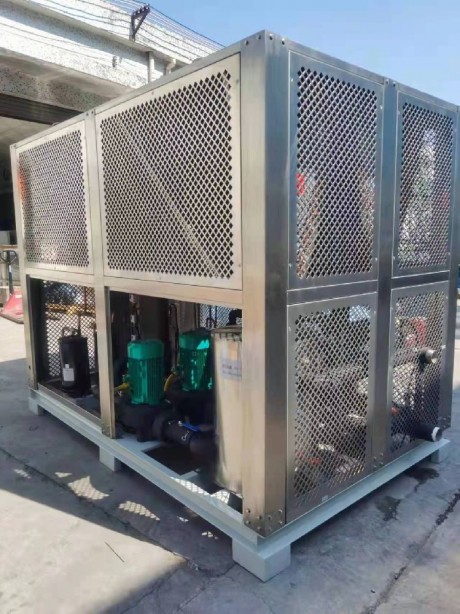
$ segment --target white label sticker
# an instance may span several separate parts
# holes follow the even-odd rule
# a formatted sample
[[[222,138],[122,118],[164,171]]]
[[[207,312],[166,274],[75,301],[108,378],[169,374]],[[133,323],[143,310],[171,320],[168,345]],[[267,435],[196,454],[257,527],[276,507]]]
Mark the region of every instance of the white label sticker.
[[[235,360],[231,360],[226,358],[222,358],[221,363],[221,368],[222,376],[226,379],[240,380],[242,376],[242,365],[241,361]]]
[[[62,377],[63,381],[68,382],[72,382],[75,380],[74,373],[74,369],[67,366],[62,369]]]

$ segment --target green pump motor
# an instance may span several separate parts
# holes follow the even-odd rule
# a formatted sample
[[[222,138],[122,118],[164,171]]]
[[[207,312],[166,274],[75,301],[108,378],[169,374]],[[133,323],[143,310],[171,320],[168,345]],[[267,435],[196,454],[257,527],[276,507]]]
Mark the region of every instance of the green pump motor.
[[[164,345],[162,341],[155,339],[131,341],[127,346],[128,352],[128,376],[131,389],[131,402],[134,404],[146,404],[155,405],[159,403],[162,395],[163,387],[164,365]]]
[[[212,389],[212,371],[211,348],[210,331],[202,328],[179,334],[179,369],[183,382],[183,390],[188,391],[202,391]]]

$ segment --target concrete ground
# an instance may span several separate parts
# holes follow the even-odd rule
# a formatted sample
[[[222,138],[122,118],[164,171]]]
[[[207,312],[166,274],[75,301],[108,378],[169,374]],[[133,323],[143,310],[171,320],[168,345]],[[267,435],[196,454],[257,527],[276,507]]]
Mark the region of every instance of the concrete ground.
[[[333,614],[454,613],[460,611],[460,552],[458,547],[460,528],[460,423],[456,416],[448,435],[453,442],[449,460],[442,465],[420,464],[293,545],[292,567],[264,585],[232,561],[229,539],[128,469],[115,475],[98,462],[97,448],[50,416],[37,417],[28,412],[25,382],[23,327],[0,318],[0,613],[164,613],[179,612],[188,614],[265,613]],[[456,361],[454,413],[460,413],[460,360]]]

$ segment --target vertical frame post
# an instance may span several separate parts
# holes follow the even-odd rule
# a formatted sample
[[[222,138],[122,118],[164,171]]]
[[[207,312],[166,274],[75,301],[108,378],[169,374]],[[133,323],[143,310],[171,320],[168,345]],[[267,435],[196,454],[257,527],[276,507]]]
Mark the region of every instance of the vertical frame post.
[[[387,448],[389,422],[388,415],[389,409],[388,405],[392,392],[392,381],[389,368],[390,350],[391,297],[392,283],[393,249],[393,234],[395,215],[395,191],[396,173],[395,156],[397,144],[397,88],[395,83],[386,80],[384,88],[383,118],[382,168],[380,221],[380,228],[378,252],[378,280],[377,331],[376,348],[375,389],[372,434],[372,453],[374,470],[383,464]]]
[[[30,279],[26,272],[26,263],[24,247],[24,231],[20,191],[21,179],[19,175],[19,170],[16,145],[12,145],[10,149],[11,154],[11,158],[15,212],[16,222],[20,277],[22,297],[25,341],[28,382],[30,388],[37,389],[37,368],[35,351],[33,319],[32,318],[30,294],[31,286]]]
[[[282,38],[266,33],[260,33],[243,42],[241,56],[241,97],[243,250],[244,257],[243,280],[243,302],[244,324],[243,349],[243,399],[244,417],[243,510],[245,523],[262,535],[268,535],[285,524],[287,444],[287,313],[286,300],[288,272],[289,90],[289,55]]]
[[[111,333],[110,302],[109,289],[104,286],[104,279],[102,237],[102,227],[99,186],[99,175],[97,149],[95,114],[92,110],[87,115],[85,120],[86,126],[86,137],[89,195],[93,252],[97,342],[99,377],[99,393],[101,413],[102,433],[111,438],[115,438],[116,434],[115,423],[115,413],[113,387],[113,371]]]
[[[458,132],[459,128],[459,108],[457,112],[454,128],[455,144],[455,157],[452,211],[452,226],[450,249],[451,254],[450,265],[447,322],[447,337],[445,355],[445,373],[446,381],[443,387],[444,393],[441,398],[440,417],[440,425],[444,428],[451,427],[451,416],[454,360],[456,336],[457,299],[460,256],[460,140]]]

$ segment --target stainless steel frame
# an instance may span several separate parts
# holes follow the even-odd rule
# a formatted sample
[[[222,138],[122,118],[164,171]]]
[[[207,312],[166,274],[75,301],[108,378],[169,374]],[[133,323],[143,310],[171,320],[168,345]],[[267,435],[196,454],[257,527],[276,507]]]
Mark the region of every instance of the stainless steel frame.
[[[377,256],[380,218],[381,163],[383,131],[383,78],[375,76],[365,76],[336,65],[329,65],[323,60],[313,59],[307,53],[291,53],[290,62],[290,139],[291,147],[290,158],[291,162],[290,173],[289,228],[289,289],[295,289],[344,284],[373,280],[377,278]],[[375,133],[376,137],[375,158],[375,194],[373,214],[372,255],[370,270],[365,272],[336,275],[326,275],[321,278],[300,279],[296,273],[296,219],[297,215],[296,198],[296,157],[297,123],[294,119],[298,112],[298,72],[302,68],[320,73],[325,71],[329,77],[336,81],[345,80],[354,86],[371,91],[375,94],[376,122]]]
[[[21,155],[34,149],[52,144],[58,138],[65,137],[73,133],[80,133],[81,140],[82,187],[84,206],[85,227],[80,229],[81,233],[85,237],[85,241],[88,252],[88,262],[87,266],[56,264],[44,262],[29,262],[25,253],[24,260],[25,266],[45,270],[50,269],[76,273],[91,274],[93,270],[92,241],[92,235],[89,200],[89,187],[87,170],[88,164],[87,156],[88,152],[86,145],[86,124],[80,115],[73,119],[64,124],[59,131],[48,130],[37,135],[35,139],[27,141],[15,148],[16,156],[16,167],[18,171],[17,184],[26,183],[26,177],[20,177],[21,172],[18,161]],[[50,174],[54,175],[56,191],[65,186],[59,185],[59,178],[58,169],[52,169]],[[51,166],[55,161],[60,162],[56,155],[46,161]],[[71,211],[64,211],[68,203],[62,202],[63,214],[73,215]],[[65,146],[61,150],[63,159],[66,155]],[[51,222],[49,228],[58,232],[62,232],[62,228],[52,229]],[[38,193],[39,185],[32,185]],[[32,199],[38,199],[38,194],[33,194]],[[43,218],[45,212],[41,212],[41,216],[37,219]],[[74,168],[76,175],[79,169]]]
[[[416,442],[395,459],[388,451],[388,434],[392,389],[392,302],[398,294],[434,284],[448,290],[446,337],[441,380],[442,397],[439,408],[439,425],[449,427],[454,350],[459,218],[457,108],[378,76],[264,31],[112,102],[11,147],[23,290],[28,370],[32,409],[45,408],[96,444],[101,449],[101,459],[115,469],[119,461],[127,464],[233,537],[235,559],[264,581],[288,565],[290,543],[322,522],[421,459],[445,449],[446,441],[431,444]],[[235,122],[232,129],[235,174],[233,180],[237,274],[225,284],[194,277],[136,273],[108,269],[102,179],[104,170],[100,146],[100,125],[103,118],[189,84],[226,66],[238,67],[233,104]],[[244,308],[243,353],[244,441],[242,514],[212,497],[193,481],[185,480],[143,453],[146,448],[126,439],[116,439],[111,351],[110,290],[192,302]],[[297,141],[297,80],[301,66],[351,88],[360,88],[375,99],[375,133],[367,146],[373,153],[374,171],[366,186],[372,213],[372,231],[369,235],[370,266],[348,274],[326,274],[303,279],[296,274]],[[292,355],[295,316],[322,309],[360,304],[364,300],[371,308],[365,470],[332,488],[323,487],[318,497],[301,507],[293,507],[294,442],[293,437],[296,368]],[[55,138],[77,124],[84,127],[89,240],[92,265],[83,271],[61,266],[51,267],[25,262],[21,196],[18,173],[18,153]],[[453,119],[454,141],[452,156],[449,229],[449,267],[399,270],[394,260],[397,254],[399,207],[399,169],[401,165],[401,140],[400,109],[405,99]],[[30,299],[30,282],[35,278],[95,287],[101,406],[101,425],[58,399],[37,381],[34,317]],[[333,219],[339,233],[341,224]]]
[[[288,478],[287,495],[287,508],[288,522],[303,514],[310,509],[327,500],[373,471],[372,450],[372,427],[374,420],[375,407],[373,403],[375,382],[374,378],[376,354],[376,293],[351,296],[288,306],[288,424],[287,428],[288,446],[288,455],[287,474]],[[356,451],[358,456],[362,456],[360,469],[342,477],[338,481],[332,478],[302,494],[309,503],[303,502],[297,491],[303,489],[295,487],[299,460],[296,456],[300,449],[296,440],[299,428],[296,422],[296,415],[302,402],[297,398],[296,390],[299,379],[299,370],[296,363],[296,346],[298,342],[299,331],[296,325],[299,318],[314,318],[315,314],[333,313],[350,307],[359,308],[363,305],[369,308],[369,354],[366,364],[368,375],[363,382],[366,389],[365,415],[366,423],[365,439],[360,447],[352,444],[352,448],[362,448]],[[311,436],[315,428],[315,417],[323,416],[324,423],[323,430],[328,428],[326,413],[316,402],[320,400],[317,396],[315,400],[311,399],[309,420]],[[347,347],[337,340],[335,350],[346,357]],[[338,409],[332,426],[340,431],[339,413]],[[313,343],[310,347],[312,353],[320,349]],[[356,412],[359,408],[350,404],[350,410]],[[346,338],[345,343],[352,346],[352,341]],[[322,398],[322,402],[325,406],[328,399]],[[341,366],[346,366],[346,360]],[[309,396],[314,396],[312,391]]]
[[[229,73],[231,88],[228,95],[231,112],[231,124],[228,138],[233,153],[231,167],[231,176],[233,259],[233,273],[229,279],[215,279],[198,275],[127,270],[110,266],[107,223],[108,211],[104,180],[99,181],[102,228],[104,272],[107,277],[130,278],[147,281],[155,281],[240,290],[242,273],[241,252],[241,211],[240,148],[240,64],[238,55],[234,55],[195,71],[181,78],[150,89],[132,99],[115,104],[109,109],[95,110],[98,164],[99,169],[104,169],[103,146],[103,126],[105,122],[112,121],[119,127],[125,141],[129,143],[130,133],[119,117],[133,113],[133,121],[137,122],[136,110],[141,105],[146,108],[155,101],[171,99],[180,91],[187,91],[197,84],[201,84],[218,75]],[[168,183],[160,178],[156,165],[151,163],[142,147],[133,139],[134,166],[138,167],[147,185],[151,181],[162,193],[162,197],[167,203],[171,221],[175,221],[179,227],[187,223],[174,200],[174,192]],[[200,108],[204,131],[211,130],[219,109],[210,108],[206,114],[206,106],[203,100]],[[187,145],[180,142],[180,133],[177,137],[177,148]],[[212,152],[209,152],[209,165],[213,164]],[[197,169],[183,169],[184,175]],[[120,235],[127,231],[120,223]],[[200,240],[191,230],[195,243]],[[125,224],[129,223],[130,214],[127,214]],[[206,117],[210,120],[209,125],[205,124]],[[154,194],[150,194],[150,198],[154,200]],[[202,202],[202,207],[206,208],[206,203]],[[190,201],[188,209],[192,209]],[[162,246],[159,240],[159,250]]]
[[[457,131],[457,108],[453,105],[440,101],[427,100],[425,96],[412,92],[410,93],[403,88],[398,88],[398,121],[397,125],[398,141],[396,164],[397,179],[396,192],[396,199],[399,200],[401,196],[401,178],[403,131],[403,110],[405,105],[413,105],[420,109],[449,119],[452,123],[452,138],[451,183],[449,197],[449,202],[453,207],[454,199],[454,184],[456,158],[455,157],[455,135]],[[398,261],[398,247],[400,240],[400,231],[398,221],[400,209],[400,203],[396,201],[393,249],[393,277],[404,277],[409,275],[424,274],[439,271],[446,271],[450,269],[451,263],[451,251],[447,251],[446,265],[413,266],[409,268],[400,267]],[[451,213],[448,220],[447,242],[451,246],[453,217]]]
[[[391,353],[393,359],[396,330],[396,306],[399,299],[411,299],[415,300],[420,296],[429,296],[434,293],[438,293],[443,296],[443,312],[441,316],[440,328],[442,329],[442,335],[439,339],[440,350],[438,359],[440,366],[440,400],[438,410],[438,421],[440,427],[445,428],[446,424],[444,415],[446,411],[444,404],[444,400],[449,394],[447,388],[449,388],[449,377],[446,371],[447,333],[448,299],[448,294],[449,286],[447,280],[442,282],[432,283],[394,288],[391,293],[390,343]],[[410,442],[398,450],[392,451],[390,446],[391,438],[391,422],[390,415],[387,414],[388,418],[386,430],[387,436],[387,440],[385,456],[385,463],[404,453],[409,449],[418,445],[417,440]],[[391,402],[393,391],[393,383],[395,380],[394,365],[390,363],[388,367],[388,384],[389,382],[388,394]]]

